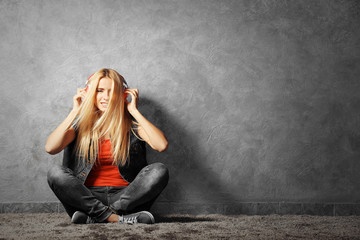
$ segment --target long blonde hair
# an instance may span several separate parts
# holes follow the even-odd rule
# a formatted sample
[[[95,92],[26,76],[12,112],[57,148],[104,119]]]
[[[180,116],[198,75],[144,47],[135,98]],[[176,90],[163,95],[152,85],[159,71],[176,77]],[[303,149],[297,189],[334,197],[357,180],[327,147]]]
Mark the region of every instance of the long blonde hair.
[[[129,157],[130,139],[130,130],[134,131],[133,126],[138,124],[134,121],[132,121],[130,114],[125,106],[124,89],[124,78],[114,70],[105,68],[96,72],[89,80],[90,85],[87,91],[86,97],[84,98],[80,108],[78,116],[74,123],[78,126],[78,133],[76,143],[77,155],[82,157],[85,161],[89,160],[92,164],[96,163],[97,155],[99,151],[99,141],[109,133],[110,135],[111,148],[113,156],[113,164],[124,166]],[[100,79],[105,77],[112,79],[112,89],[108,107],[103,113],[95,106],[97,89]]]

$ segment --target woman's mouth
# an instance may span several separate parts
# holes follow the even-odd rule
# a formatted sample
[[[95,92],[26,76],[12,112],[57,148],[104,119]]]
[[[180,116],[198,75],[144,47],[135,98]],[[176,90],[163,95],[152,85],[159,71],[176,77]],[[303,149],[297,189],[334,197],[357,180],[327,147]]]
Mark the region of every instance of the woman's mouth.
[[[101,105],[106,108],[108,105],[108,103],[102,102],[101,101]]]

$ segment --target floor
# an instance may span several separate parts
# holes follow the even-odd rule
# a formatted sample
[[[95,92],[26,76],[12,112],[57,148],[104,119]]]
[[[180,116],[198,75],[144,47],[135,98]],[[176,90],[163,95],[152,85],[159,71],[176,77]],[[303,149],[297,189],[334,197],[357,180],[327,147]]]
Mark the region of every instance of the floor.
[[[238,215],[234,216],[214,215],[176,215],[156,216],[157,223],[152,225],[102,224],[97,224],[75,225],[70,223],[70,218],[64,213],[20,213],[15,214],[0,214],[0,239],[103,239],[101,240],[110,239],[327,239],[360,239],[360,216],[320,216],[298,215],[276,215],[256,216]]]

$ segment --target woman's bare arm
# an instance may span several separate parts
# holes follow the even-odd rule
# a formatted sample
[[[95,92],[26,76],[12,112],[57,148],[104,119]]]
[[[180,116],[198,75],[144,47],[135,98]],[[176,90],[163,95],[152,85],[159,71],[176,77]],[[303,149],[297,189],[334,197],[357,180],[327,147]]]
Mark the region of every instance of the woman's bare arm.
[[[66,118],[50,135],[47,140],[45,147],[46,152],[50,154],[56,154],[60,152],[70,143],[75,139],[75,131],[72,125],[73,122],[77,116],[82,100],[80,99],[85,97],[85,93],[84,89],[78,89],[76,94],[73,98],[73,108],[72,110]]]
[[[127,89],[126,92],[130,94],[132,98],[132,100],[127,106],[130,113],[136,120],[139,124],[140,125],[138,131],[138,133],[142,139],[148,143],[153,149],[158,151],[161,152],[166,150],[168,146],[168,142],[164,134],[161,130],[156,127],[141,114],[137,108],[138,90],[136,89]]]
[[[46,152],[53,155],[58,153],[62,151],[65,147],[75,139],[75,131],[73,127],[71,126],[73,122],[77,115],[74,111],[71,111],[64,121],[51,133],[47,140],[45,147]]]

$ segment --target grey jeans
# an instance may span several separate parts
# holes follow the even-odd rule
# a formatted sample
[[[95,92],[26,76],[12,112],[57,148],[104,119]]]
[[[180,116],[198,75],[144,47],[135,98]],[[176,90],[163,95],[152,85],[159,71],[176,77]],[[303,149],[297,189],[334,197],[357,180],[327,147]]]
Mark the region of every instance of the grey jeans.
[[[164,164],[160,163],[153,163],[143,168],[132,182],[126,187],[114,187],[110,186],[96,187],[86,187],[81,180],[75,177],[71,169],[56,165],[49,170],[47,178],[49,186],[63,205],[70,218],[75,211],[81,211],[93,218],[98,222],[105,222],[108,217],[113,213],[120,215],[145,210],[149,210],[153,203],[167,185],[169,177],[168,170]]]

